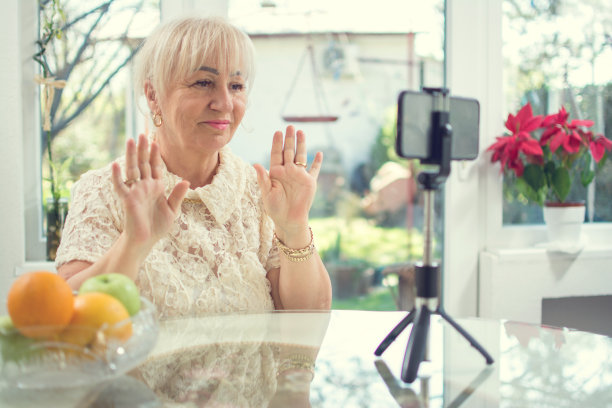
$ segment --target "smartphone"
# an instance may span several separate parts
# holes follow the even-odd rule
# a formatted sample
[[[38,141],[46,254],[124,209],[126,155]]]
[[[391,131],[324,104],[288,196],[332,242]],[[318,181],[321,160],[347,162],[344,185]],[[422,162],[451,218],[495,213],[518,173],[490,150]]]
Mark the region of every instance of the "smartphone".
[[[398,98],[398,108],[397,127],[396,150],[398,155],[405,158],[427,160],[435,156],[432,150],[432,112],[449,110],[449,122],[452,128],[451,147],[451,160],[474,160],[478,156],[479,134],[479,103],[476,99],[460,97],[441,98],[442,96],[424,92],[408,91],[402,91]],[[443,105],[448,103],[448,109]]]

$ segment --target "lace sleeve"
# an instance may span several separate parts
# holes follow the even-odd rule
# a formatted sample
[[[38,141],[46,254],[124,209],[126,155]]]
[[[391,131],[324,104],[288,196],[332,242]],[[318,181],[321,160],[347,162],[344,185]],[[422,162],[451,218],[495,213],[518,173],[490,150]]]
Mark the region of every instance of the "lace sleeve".
[[[257,180],[255,170],[249,166],[244,168],[248,181],[246,186],[247,194],[255,205],[256,212],[260,218],[260,243],[258,257],[267,272],[276,268],[280,268],[280,262],[278,249],[273,243],[274,223],[271,217],[265,212],[260,189]]]
[[[274,223],[268,216],[264,215],[264,225],[263,230],[266,231],[262,233],[262,248],[266,249],[268,250],[267,257],[267,262],[265,263],[265,267],[266,271],[270,271],[271,269],[280,268],[280,262],[278,249],[273,243]]]
[[[107,252],[120,235],[123,227],[123,217],[121,204],[113,189],[110,174],[110,165],[100,170],[91,171],[83,175],[80,180],[76,182],[73,188],[71,204],[69,209],[56,259],[56,268],[71,261],[77,260],[95,262]]]

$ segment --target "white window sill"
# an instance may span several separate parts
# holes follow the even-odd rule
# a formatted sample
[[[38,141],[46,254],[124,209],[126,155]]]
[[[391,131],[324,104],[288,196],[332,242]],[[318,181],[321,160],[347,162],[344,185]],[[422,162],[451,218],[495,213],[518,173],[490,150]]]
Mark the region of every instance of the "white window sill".
[[[481,252],[479,259],[478,286],[478,315],[482,317],[514,320],[541,324],[542,299],[587,296],[599,296],[612,294],[612,245],[607,245],[588,245],[577,253],[567,253],[552,251],[542,248],[521,248],[488,250]]]
[[[612,259],[612,245],[606,244],[586,244],[581,248],[565,247],[560,247],[553,245],[548,247],[544,244],[537,244],[531,247],[515,248],[496,248],[488,249],[482,252],[497,258],[498,262],[525,262],[543,259],[545,257],[551,259],[551,258],[560,259],[565,258]]]
[[[14,273],[15,277],[22,275],[28,272],[36,271],[40,271],[42,270],[47,271],[56,272],[55,263],[50,261],[41,261],[39,262],[25,262],[23,265],[15,267]]]

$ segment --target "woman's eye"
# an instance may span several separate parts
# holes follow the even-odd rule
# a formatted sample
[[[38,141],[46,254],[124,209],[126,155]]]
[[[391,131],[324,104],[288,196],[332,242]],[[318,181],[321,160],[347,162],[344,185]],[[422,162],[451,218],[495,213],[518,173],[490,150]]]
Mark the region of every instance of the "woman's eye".
[[[231,84],[230,87],[233,91],[241,91],[245,89],[245,85],[241,83],[233,83],[235,84]]]
[[[201,87],[209,87],[214,84],[213,83],[213,82],[209,80],[201,80],[195,82],[195,85]]]

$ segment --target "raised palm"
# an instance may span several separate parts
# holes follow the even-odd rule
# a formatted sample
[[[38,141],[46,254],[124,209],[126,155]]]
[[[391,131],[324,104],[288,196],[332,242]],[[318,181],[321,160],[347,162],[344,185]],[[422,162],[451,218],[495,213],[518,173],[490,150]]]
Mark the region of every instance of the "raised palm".
[[[302,131],[295,132],[294,126],[288,126],[286,132],[283,144],[283,134],[278,130],[274,135],[271,153],[269,174],[261,165],[255,165],[262,194],[263,203],[267,213],[271,216],[276,226],[287,230],[302,227],[308,223],[308,216],[316,191],[317,179],[322,163],[322,153],[317,153],[309,170],[306,166],[307,156],[305,136]]]
[[[158,146],[154,141],[151,145],[150,151],[147,139],[144,135],[139,135],[138,146],[131,138],[126,144],[126,181],[122,179],[121,170],[119,164],[115,162],[112,167],[112,178],[115,190],[122,201],[125,212],[125,222],[124,231],[132,242],[151,246],[167,233],[178,213],[180,206],[189,186],[189,182],[183,181],[177,183],[170,195],[166,199],[165,192],[165,185],[162,179],[162,161]]]

